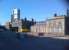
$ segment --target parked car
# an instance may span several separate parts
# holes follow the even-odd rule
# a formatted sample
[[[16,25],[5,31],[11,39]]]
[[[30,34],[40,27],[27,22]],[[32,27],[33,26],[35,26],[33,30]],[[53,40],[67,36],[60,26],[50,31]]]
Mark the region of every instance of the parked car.
[[[24,38],[33,38],[34,36],[33,35],[25,34],[24,33]]]
[[[44,36],[44,34],[45,33],[41,32],[37,34],[40,36]]]

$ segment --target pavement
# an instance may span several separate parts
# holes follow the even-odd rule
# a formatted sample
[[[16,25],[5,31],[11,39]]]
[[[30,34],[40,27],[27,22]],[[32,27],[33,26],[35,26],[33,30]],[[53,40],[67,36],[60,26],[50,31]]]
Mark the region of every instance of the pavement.
[[[60,39],[68,39],[69,41],[69,37],[65,37],[67,36],[63,37],[53,37],[51,38]]]
[[[52,33],[46,34],[43,36],[39,36],[37,32],[36,33],[30,32],[28,33],[26,33],[34,36],[41,37],[49,37],[57,39],[69,39],[69,35],[62,35],[56,34],[58,35],[54,34],[50,34]],[[22,33],[21,32],[21,34],[22,34]],[[34,34],[35,35],[33,35],[33,34]]]

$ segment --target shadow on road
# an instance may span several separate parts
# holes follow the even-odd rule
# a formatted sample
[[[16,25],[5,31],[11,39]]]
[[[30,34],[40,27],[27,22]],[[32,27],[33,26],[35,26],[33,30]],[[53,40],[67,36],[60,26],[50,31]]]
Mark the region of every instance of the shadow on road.
[[[56,39],[48,37],[34,37],[28,38],[30,37],[25,37],[20,39],[20,43],[22,48],[22,50],[69,50],[69,40],[60,39]]]

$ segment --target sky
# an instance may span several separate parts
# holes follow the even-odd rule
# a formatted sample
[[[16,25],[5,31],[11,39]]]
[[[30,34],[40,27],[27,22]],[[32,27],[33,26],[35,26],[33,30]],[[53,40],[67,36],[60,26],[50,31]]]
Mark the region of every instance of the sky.
[[[53,17],[54,13],[57,13],[59,15],[63,15],[67,12],[64,11],[66,10],[63,4],[63,3],[60,2],[60,0],[0,0],[0,24],[4,24],[11,19],[11,13],[13,8],[20,8],[21,13],[20,11],[21,14],[21,18],[25,18],[25,17],[29,20],[33,19],[32,18],[36,21],[43,21],[47,19],[48,18]]]

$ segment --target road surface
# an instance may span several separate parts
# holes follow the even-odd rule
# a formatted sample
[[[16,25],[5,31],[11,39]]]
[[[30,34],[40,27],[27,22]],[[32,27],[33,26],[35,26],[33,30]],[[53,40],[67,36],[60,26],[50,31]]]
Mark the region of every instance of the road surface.
[[[18,50],[22,48],[18,48],[17,45],[19,45],[19,42],[16,38],[16,34],[13,32],[7,31],[9,32],[5,31],[6,32],[0,32],[0,50]]]
[[[69,40],[65,39],[60,39],[47,37],[39,37],[27,38],[26,37],[24,38],[19,39],[20,41],[20,45],[21,43],[22,50],[69,50]]]
[[[12,32],[5,32],[1,33],[0,31],[0,50],[69,50],[69,40],[61,39],[54,38],[46,37],[34,37],[30,38],[28,37],[24,37],[24,36],[18,39],[16,38],[16,34]]]

